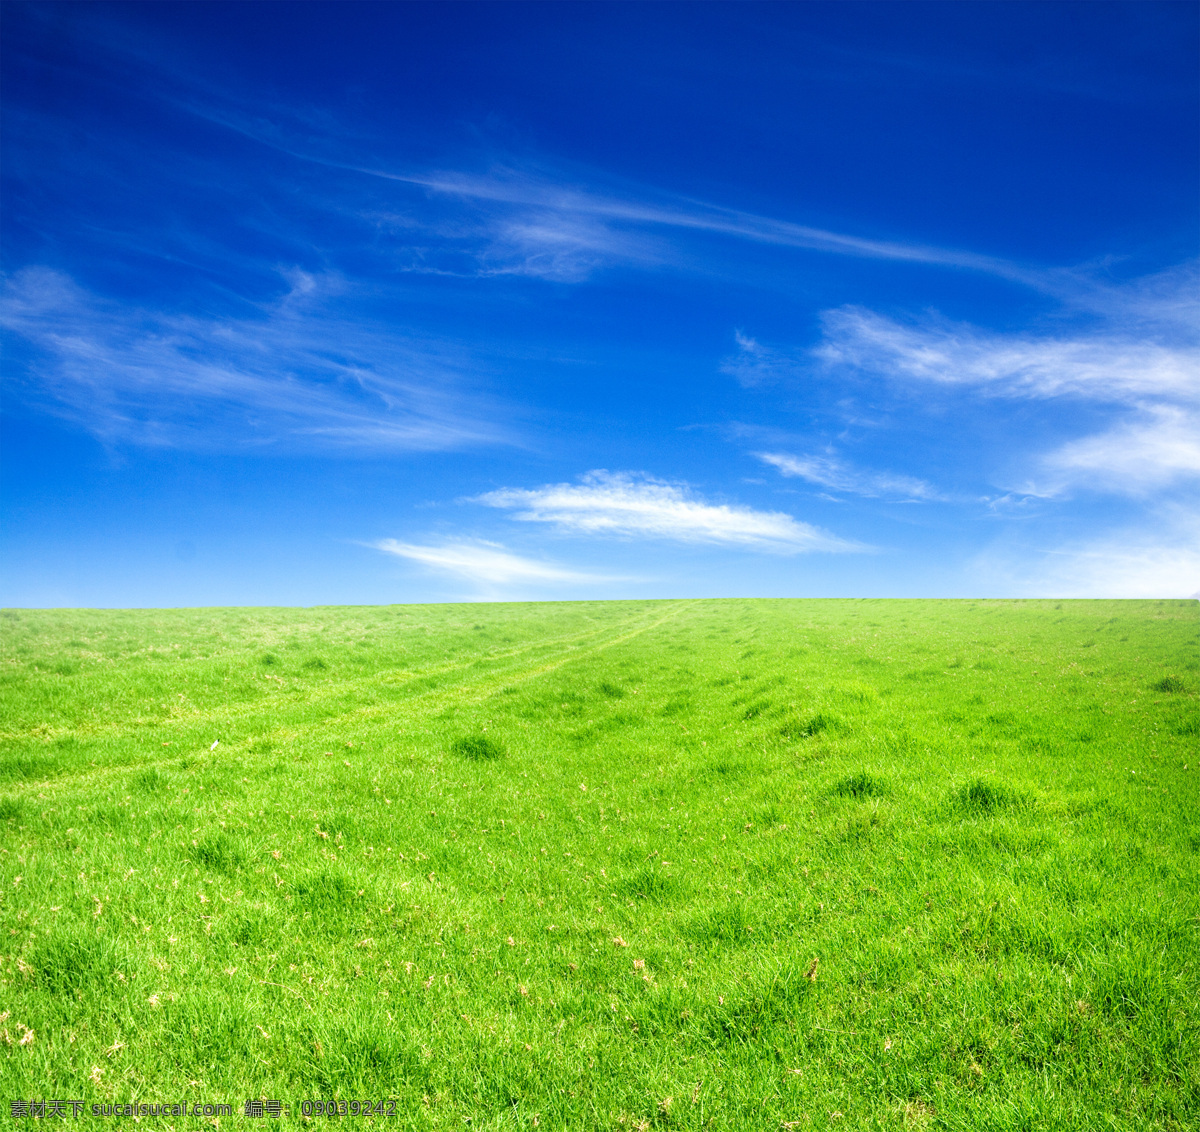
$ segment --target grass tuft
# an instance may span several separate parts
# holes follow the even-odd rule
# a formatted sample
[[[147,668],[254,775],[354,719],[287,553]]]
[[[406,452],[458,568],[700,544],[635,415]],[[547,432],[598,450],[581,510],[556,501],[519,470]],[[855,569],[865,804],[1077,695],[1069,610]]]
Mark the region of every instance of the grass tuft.
[[[1164,693],[1171,694],[1183,693],[1187,690],[1184,681],[1176,675],[1171,674],[1164,677],[1153,684],[1153,690]]]
[[[1001,784],[976,780],[961,788],[957,794],[957,801],[960,808],[973,813],[994,814],[1003,810],[1023,807],[1029,804],[1024,796]]]
[[[295,893],[304,909],[318,922],[330,922],[341,919],[357,897],[357,891],[351,880],[343,873],[326,869],[312,872],[300,878],[295,885]]]
[[[681,896],[682,888],[678,879],[660,870],[648,866],[633,876],[624,879],[616,884],[615,891],[619,897],[626,900],[638,899],[661,903]]]
[[[191,856],[198,864],[212,871],[226,875],[233,875],[243,863],[243,857],[223,833],[208,836],[192,848]]]
[[[134,775],[131,781],[131,789],[141,794],[156,794],[165,789],[167,782],[166,778],[158,772],[156,768],[151,767]]]
[[[743,720],[749,721],[757,718],[772,707],[772,701],[764,699],[754,702],[745,709],[742,715]]]
[[[753,942],[753,921],[743,901],[736,900],[692,917],[683,924],[681,931],[685,938],[705,948],[736,945],[746,945]]]
[[[787,740],[792,740],[813,737],[827,731],[841,728],[841,720],[832,714],[825,712],[818,712],[809,718],[801,720],[790,720],[780,728],[780,735]]]
[[[80,927],[57,931],[33,947],[28,963],[37,982],[53,995],[72,998],[99,993],[106,987],[115,987],[136,970],[127,950],[107,936]]]
[[[834,793],[841,796],[856,798],[873,797],[881,797],[887,793],[887,785],[885,780],[864,771],[860,771],[836,783]]]
[[[458,738],[451,745],[451,753],[476,761],[500,759],[507,753],[504,746],[490,737],[482,735],[471,735]]]

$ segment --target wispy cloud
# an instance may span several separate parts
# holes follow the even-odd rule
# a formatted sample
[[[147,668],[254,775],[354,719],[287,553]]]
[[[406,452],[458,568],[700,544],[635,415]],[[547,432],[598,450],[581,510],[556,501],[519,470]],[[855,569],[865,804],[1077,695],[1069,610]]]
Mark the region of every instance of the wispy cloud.
[[[397,136],[325,106],[265,96],[261,88],[217,82],[193,69],[191,53],[182,54],[166,37],[148,38],[143,28],[133,35],[125,21],[90,12],[70,31],[88,51],[92,66],[107,69],[110,82],[144,95],[170,110],[249,140],[275,156],[337,176],[340,186],[339,220],[355,214],[374,228],[390,208],[368,184],[381,181],[415,190],[394,201],[393,218],[434,237],[425,243],[407,241],[391,250],[409,269],[461,275],[470,259],[476,274],[539,276],[554,281],[579,282],[612,263],[697,265],[701,259],[668,244],[679,234],[701,233],[774,247],[983,273],[1098,308],[1128,299],[1128,289],[1108,284],[1098,271],[1030,265],[964,248],[949,248],[893,234],[837,231],[625,180],[593,167],[508,155],[483,168],[415,163],[397,155]],[[317,212],[332,207],[318,192],[305,202]],[[1166,307],[1147,291],[1144,305],[1161,315]],[[297,178],[286,177],[289,196],[296,190]]]
[[[1064,543],[1046,552],[1026,546],[994,547],[973,563],[976,576],[989,591],[1021,596],[1055,596],[1085,598],[1200,598],[1200,521],[1194,508],[1158,508],[1144,523]]]
[[[401,271],[475,278],[522,276],[563,283],[582,283],[599,270],[618,264],[651,267],[670,261],[671,253],[662,241],[643,231],[620,230],[594,217],[527,207],[493,206],[487,203],[464,210],[462,202],[424,201],[422,206],[402,211],[368,212],[363,217],[381,233],[377,246]]]
[[[1044,457],[1045,481],[1042,491],[1057,495],[1070,487],[1087,487],[1130,496],[1145,496],[1189,480],[1200,480],[1200,413],[1169,405],[1150,405],[1139,410],[1134,417],[1109,431],[1070,442]]]
[[[1083,489],[1142,497],[1200,477],[1200,353],[1196,326],[1185,318],[1195,303],[1195,272],[1188,267],[1130,285],[1121,301],[1114,300],[1101,325],[1066,335],[1004,334],[937,320],[906,324],[854,306],[825,313],[824,337],[813,353],[829,367],[855,370],[909,385],[916,383],[974,391],[986,397],[1031,401],[1070,401],[1089,404],[1117,416],[1114,426],[1101,433],[1080,437],[1028,459],[1028,480],[1019,490],[1049,497]]]
[[[641,188],[618,194],[582,187],[561,176],[547,176],[543,171],[500,166],[481,174],[457,172],[401,172],[355,166],[361,173],[418,186],[443,195],[533,209],[559,217],[585,218],[614,224],[704,232],[768,245],[867,258],[944,266],[995,275],[1041,289],[1050,289],[1052,273],[1027,268],[1002,258],[915,242],[877,239],[823,229],[672,194]]]
[[[615,262],[650,264],[658,259],[650,241],[632,234],[618,232],[586,216],[535,212],[500,218],[496,223],[487,246],[480,256],[481,274],[509,274],[533,276],[561,282],[580,282],[600,268]]]
[[[451,200],[474,209],[454,218],[452,244],[409,259],[409,268],[460,273],[445,263],[447,250],[475,255],[479,274],[521,274],[579,283],[601,267],[631,263],[655,267],[669,260],[682,265],[689,257],[668,250],[662,239],[674,233],[700,233],[775,247],[878,260],[938,266],[990,275],[1043,291],[1072,290],[1086,284],[1069,271],[1031,267],[1001,257],[902,239],[887,239],[821,228],[637,184],[623,183],[596,170],[565,167],[525,160],[499,161],[484,171],[403,167],[369,155],[388,148],[381,140],[364,137],[324,115],[307,114],[286,106],[240,105],[222,93],[197,88],[178,91],[172,100],[175,107],[300,162],[418,189],[429,199]],[[407,215],[406,224],[425,224],[447,236],[445,220]],[[353,153],[342,141],[353,136]]]
[[[1200,321],[1200,260],[1192,259],[1142,277],[1119,282],[1080,276],[1083,283],[1072,296],[1075,306],[1095,313],[1110,321],[1152,337],[1164,334],[1181,334],[1186,341],[1195,342]]]
[[[941,500],[945,497],[925,481],[912,477],[884,472],[874,472],[858,469],[832,456],[810,455],[794,455],[785,453],[755,452],[755,457],[778,470],[783,476],[799,478],[837,492],[854,494],[870,498],[889,497],[928,501]]]
[[[829,365],[846,366],[904,380],[916,380],[950,386],[971,386],[996,396],[1044,399],[1067,396],[1127,404],[1150,396],[1200,403],[1200,352],[1191,344],[1169,345],[1116,332],[1101,332],[1070,337],[1043,337],[989,333],[969,326],[945,324],[906,325],[858,307],[847,307],[824,314],[824,338],[814,354]]]
[[[338,283],[301,272],[289,273],[289,291],[276,303],[241,318],[209,318],[135,308],[97,298],[57,271],[38,267],[20,270],[7,281],[0,310],[0,325],[29,345],[23,382],[10,378],[10,390],[47,404],[108,442],[163,446],[316,446],[339,449],[432,450],[508,440],[495,408],[468,394],[452,357],[439,355],[434,348],[345,317],[326,303]],[[16,371],[10,350],[9,375]]]
[[[479,274],[527,274],[565,282],[582,282],[599,268],[623,265],[696,269],[702,262],[679,241],[690,233],[784,249],[937,267],[992,276],[1049,294],[1085,296],[1105,290],[1085,273],[1068,269],[1028,266],[998,256],[901,239],[885,239],[834,231],[692,198],[642,185],[612,185],[613,179],[595,170],[556,169],[530,162],[498,164],[485,171],[397,169],[334,158],[301,145],[282,145],[274,131],[260,129],[258,123],[221,119],[240,131],[297,159],[422,190],[427,201],[458,202],[455,224],[458,250],[476,255]],[[443,221],[426,222],[445,230]]]
[[[517,586],[525,584],[541,584],[600,583],[631,580],[578,571],[549,562],[519,556],[508,551],[500,544],[488,541],[463,539],[446,541],[436,545],[418,545],[386,538],[370,545],[386,553],[416,562],[437,573],[448,574],[487,586]]]
[[[832,230],[614,178],[594,169],[515,158],[497,160],[487,169],[415,167],[395,157],[395,138],[322,106],[262,97],[262,91],[213,81],[194,69],[192,54],[182,54],[167,38],[148,39],[143,29],[132,35],[126,22],[91,13],[79,17],[74,32],[97,66],[108,65],[112,81],[153,91],[155,100],[294,160],[333,171],[413,186],[429,196],[492,207],[488,218],[495,230],[494,246],[482,254],[502,256],[506,243],[513,255],[501,270],[578,281],[599,265],[647,255],[647,232],[703,232],[761,244],[863,258],[939,266],[987,274],[1084,303],[1103,305],[1118,291],[1089,270],[1038,267],[968,249],[943,247],[918,240]],[[889,55],[871,61],[872,75],[880,65],[916,68],[925,76],[929,65]],[[840,56],[831,73],[845,79],[849,57],[859,63],[867,56],[856,49],[850,56],[828,47]],[[1134,88],[1144,94],[1146,84],[1116,84],[1125,99]],[[976,69],[966,69],[974,81],[980,77]]]
[[[670,483],[639,474],[594,471],[582,477],[581,483],[549,485],[531,490],[506,488],[479,496],[477,501],[493,507],[514,510],[517,520],[549,523],[572,534],[652,538],[692,544],[706,544],[777,553],[862,551],[869,548],[840,538],[782,512],[768,512],[735,505],[709,503],[682,484]]]
[[[739,330],[735,332],[736,352],[723,359],[719,367],[720,372],[733,377],[745,388],[773,385],[796,376],[801,367],[811,367],[811,361],[803,357],[765,344]]]

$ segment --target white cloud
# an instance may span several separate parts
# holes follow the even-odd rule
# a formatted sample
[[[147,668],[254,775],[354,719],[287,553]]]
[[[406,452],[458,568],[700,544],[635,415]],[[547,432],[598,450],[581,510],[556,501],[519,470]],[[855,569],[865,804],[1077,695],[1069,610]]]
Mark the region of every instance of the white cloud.
[[[1098,538],[1077,540],[1042,553],[1025,548],[994,550],[975,561],[975,575],[993,591],[1019,596],[1094,598],[1179,598],[1200,597],[1200,520],[1195,512],[1163,509],[1143,525],[1110,532]]]
[[[606,227],[616,239],[626,239],[633,228],[705,232],[779,247],[812,250],[855,257],[929,264],[983,272],[1047,290],[1056,284],[1056,274],[1027,269],[998,257],[904,241],[890,241],[841,233],[651,190],[622,193],[590,190],[537,170],[498,166],[483,175],[457,172],[399,172],[354,166],[357,172],[418,186],[441,195],[522,210],[524,216],[546,215],[555,218],[550,226],[553,231],[567,219]],[[324,158],[312,158],[329,165]]]
[[[417,545],[386,538],[371,545],[383,552],[417,562],[439,573],[446,573],[488,586],[520,585],[527,583],[595,583],[628,580],[576,571],[544,561],[521,557],[506,550],[501,544],[480,540],[454,540],[435,545]]]
[[[616,261],[646,264],[656,259],[651,241],[618,231],[590,217],[548,212],[524,212],[496,221],[491,241],[480,257],[482,274],[515,274],[533,276],[561,282],[581,282],[598,269]]]
[[[723,359],[719,368],[721,372],[733,377],[745,388],[774,384],[795,376],[800,368],[801,362],[791,354],[763,344],[740,331],[736,331],[735,336],[738,352]]]
[[[719,545],[777,553],[793,553],[811,551],[861,551],[866,549],[780,512],[763,512],[740,506],[707,503],[681,484],[669,483],[641,475],[594,471],[583,477],[581,483],[549,485],[532,490],[503,489],[480,496],[477,501],[493,507],[517,510],[514,519],[550,523],[570,533],[656,538],[685,543]]]
[[[473,214],[464,215],[461,205],[449,216],[444,202],[433,208],[426,202],[419,217],[391,212],[366,214],[386,236],[395,237],[390,249],[394,261],[405,271],[466,277],[525,276],[565,283],[581,283],[598,270],[617,263],[656,266],[669,256],[659,240],[645,232],[625,230],[594,216],[521,206],[497,206],[487,202],[477,203]]]
[[[325,109],[239,97],[225,87],[218,89],[175,63],[164,65],[160,46],[150,53],[92,25],[86,33],[89,49],[100,47],[126,82],[133,66],[149,72],[148,87],[170,106],[249,139],[297,162],[421,189],[427,198],[471,203],[493,233],[476,249],[483,272],[532,274],[556,280],[579,281],[599,266],[616,262],[658,263],[667,257],[653,244],[660,233],[705,232],[760,244],[865,258],[934,265],[992,275],[1101,310],[1127,298],[1123,291],[1081,270],[1033,267],[997,256],[903,239],[889,239],[834,231],[626,182],[584,167],[525,160],[500,161],[483,172],[391,166],[384,155],[394,151],[394,139],[363,132],[362,124],[340,119]],[[1157,297],[1147,291],[1146,303],[1163,311]],[[676,264],[686,262],[686,255],[674,255]],[[467,210],[459,207],[459,227]]]
[[[1049,483],[1038,494],[1058,494],[1070,487],[1098,488],[1119,494],[1142,496],[1168,488],[1180,482],[1200,478],[1200,413],[1168,405],[1146,406],[1137,416],[1108,432],[1072,441],[1044,458]]]
[[[162,60],[110,39],[106,52],[118,55],[120,76],[127,81],[131,65],[144,69],[157,97],[172,107],[258,143],[298,163],[378,179],[419,190],[426,201],[413,203],[415,212],[430,201],[454,202],[460,229],[474,226],[481,219],[491,231],[469,252],[478,258],[480,273],[529,274],[564,281],[580,281],[596,268],[613,263],[658,262],[656,239],[683,233],[704,233],[788,249],[802,249],[854,257],[938,265],[996,275],[1045,289],[1054,275],[977,252],[833,231],[630,183],[584,167],[526,160],[500,161],[482,172],[406,167],[384,156],[395,151],[393,138],[363,134],[361,124],[340,120],[330,113],[275,101],[248,100],[189,75],[186,67],[164,67]],[[433,255],[412,257],[409,268],[460,273],[438,262],[437,248]],[[89,30],[88,47],[96,49],[96,32]],[[674,262],[685,263],[688,254],[675,251]],[[446,230],[440,216],[428,228]],[[370,208],[364,208],[359,215],[373,220]]]
[[[757,452],[752,454],[758,459],[774,467],[784,476],[801,478],[832,490],[868,497],[894,496],[912,500],[940,500],[945,498],[925,481],[912,477],[888,473],[876,473],[856,469],[832,457],[813,455],[798,456],[784,453]]]
[[[907,326],[861,308],[847,307],[824,314],[825,337],[814,353],[825,362],[905,380],[919,380],[945,385],[972,386],[998,396],[1041,399],[1067,396],[1126,404],[1154,396],[1200,404],[1200,352],[1192,345],[1166,345],[1116,332],[1057,338],[988,333],[972,327],[945,325]]]
[[[514,256],[507,269],[568,281],[581,280],[601,264],[659,259],[650,243],[657,233],[701,232],[766,245],[863,258],[936,265],[988,274],[1044,290],[1079,286],[1071,273],[1030,268],[996,256],[913,241],[839,232],[734,208],[604,176],[595,170],[546,162],[503,160],[482,172],[391,167],[382,155],[394,151],[393,139],[365,136],[354,122],[337,120],[332,114],[278,102],[249,101],[190,76],[185,68],[163,66],[162,59],[110,40],[106,50],[119,54],[121,76],[126,78],[131,61],[153,72],[153,90],[175,108],[259,143],[295,161],[411,186],[431,197],[472,203],[495,227],[495,244],[479,251],[484,272],[504,257],[506,245],[523,245],[526,257]],[[583,241],[572,248],[573,234],[564,244],[563,231],[588,230]],[[96,31],[89,30],[89,47],[95,48]]]
[[[289,274],[290,292],[256,316],[216,319],[134,309],[97,299],[58,271],[27,267],[8,280],[0,310],[0,324],[33,346],[22,395],[48,404],[107,441],[162,446],[322,446],[335,448],[433,450],[504,441],[503,430],[487,418],[498,414],[455,390],[462,384],[452,358],[438,356],[437,350],[340,317],[323,305],[341,283],[298,272]],[[9,373],[16,372],[10,350]]]
[[[1196,345],[1196,327],[1185,320],[1195,301],[1195,272],[1190,266],[1107,292],[1107,322],[1092,331],[1054,337],[996,333],[940,321],[908,326],[864,309],[849,307],[824,314],[825,337],[814,353],[828,365],[849,367],[898,381],[974,389],[987,396],[1036,401],[1069,400],[1117,409],[1117,420],[1107,431],[1074,439],[1029,460],[1028,482],[1017,490],[1047,498],[1078,489],[1144,497],[1200,477],[1200,351]],[[810,467],[809,479],[823,473]]]
[[[1077,307],[1096,311],[1111,320],[1131,325],[1138,325],[1146,331],[1154,333],[1182,331],[1185,336],[1193,340],[1200,325],[1200,260],[1193,259],[1141,278],[1119,284],[1096,282],[1081,288],[1074,298]]]
[[[677,245],[680,234],[702,233],[786,249],[807,250],[852,257],[935,265],[989,274],[1045,290],[1057,284],[1057,273],[1026,268],[1003,258],[904,240],[881,239],[828,230],[658,190],[650,186],[622,183],[595,170],[525,162],[498,163],[484,172],[391,167],[361,156],[373,142],[359,136],[356,154],[344,144],[353,131],[334,121],[305,121],[288,108],[276,106],[264,114],[262,108],[218,104],[208,95],[175,98],[176,107],[304,163],[390,182],[420,192],[424,199],[394,203],[407,215],[382,218],[434,237],[430,247],[397,249],[409,269],[460,275],[469,269],[447,263],[455,252],[476,261],[475,274],[535,274],[555,281],[580,282],[598,268],[618,264],[658,265],[666,261],[696,269],[698,262]],[[359,215],[373,224],[381,220],[379,208],[364,206]]]

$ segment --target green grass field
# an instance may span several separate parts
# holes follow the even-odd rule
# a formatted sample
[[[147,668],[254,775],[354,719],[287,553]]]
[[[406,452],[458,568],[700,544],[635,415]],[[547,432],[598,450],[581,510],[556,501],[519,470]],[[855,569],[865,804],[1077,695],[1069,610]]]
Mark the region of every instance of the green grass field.
[[[19,1099],[232,1103],[232,1117],[145,1119],[157,1127],[300,1125],[305,1100],[395,1101],[395,1117],[341,1116],[352,1124],[445,1129],[1195,1129],[1200,1124],[1200,607],[1196,602],[683,601],[310,609],[4,612],[0,829],[0,1104]],[[281,1121],[242,1116],[246,1099],[283,1101]]]

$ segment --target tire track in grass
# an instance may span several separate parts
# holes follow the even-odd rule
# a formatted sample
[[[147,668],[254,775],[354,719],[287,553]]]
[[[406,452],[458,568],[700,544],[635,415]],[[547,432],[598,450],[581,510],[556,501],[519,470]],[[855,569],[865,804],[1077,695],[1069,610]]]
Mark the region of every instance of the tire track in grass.
[[[439,687],[415,694],[399,703],[365,705],[342,713],[333,712],[294,728],[281,727],[262,733],[258,738],[293,739],[314,726],[327,725],[335,721],[352,723],[374,721],[402,711],[406,713],[430,699],[430,711],[454,704],[479,703],[493,696],[502,688],[531,681],[577,660],[585,659],[634,639],[661,626],[702,600],[673,601],[665,613],[630,629],[619,625],[616,635],[583,649],[570,644],[565,646],[563,655],[550,662],[523,669],[514,665],[480,674],[480,682],[473,694],[470,682],[465,680],[451,688]],[[171,765],[179,758],[179,751],[166,757],[84,768],[47,779],[7,783],[5,789],[18,793],[77,788],[83,781],[98,781],[110,775]],[[269,713],[279,702],[273,703],[248,705],[240,710],[232,709],[220,715],[198,710],[189,717],[174,716],[171,724],[210,719],[215,731],[258,713]],[[290,706],[316,708],[319,704],[378,679],[377,674],[354,681],[344,681],[318,700],[294,698]],[[110,733],[119,738],[127,724],[111,727]],[[594,634],[590,632],[557,639],[573,641]],[[207,752],[198,752],[193,767],[199,767]],[[527,652],[541,642],[535,642],[521,650]]]
[[[700,598],[687,601],[674,603],[673,608],[650,624],[644,625],[588,649],[560,659],[552,663],[530,670],[515,683],[526,683],[576,660],[588,657],[631,640],[666,623],[685,609],[697,604]],[[460,699],[456,702],[467,702],[476,703],[494,696],[502,687],[512,686],[514,680],[507,679],[488,690],[469,699]]]
[[[339,680],[328,679],[316,688],[294,676],[287,678],[286,690],[281,686],[271,702],[279,703],[282,696],[288,696],[283,702],[294,704],[315,703],[317,698],[331,699],[348,691],[370,685],[372,680],[379,680],[392,689],[400,690],[407,685],[439,677],[447,673],[469,670],[483,664],[519,656],[535,649],[547,649],[561,643],[581,641],[610,630],[612,626],[597,626],[580,632],[534,640],[514,648],[494,651],[467,661],[444,664],[425,669],[403,670],[404,679],[391,682],[388,673],[375,672],[370,676]],[[135,724],[132,719],[106,723],[92,723],[66,729],[79,738],[98,738],[121,734]],[[210,707],[194,707],[184,712],[177,704],[166,718],[138,723],[143,726],[166,727],[211,716],[214,709]],[[0,728],[0,743],[26,741],[29,737],[30,731]],[[244,704],[239,715],[244,715],[264,706],[261,700],[251,704]],[[235,718],[235,709],[229,708],[223,719]],[[284,680],[278,677],[259,677],[279,680],[282,685]]]
[[[563,642],[572,642],[595,636],[605,631],[606,626],[598,626],[578,633],[566,634],[558,637],[535,640],[521,646],[506,650],[492,652],[472,660],[459,663],[445,664],[439,667],[410,672],[405,669],[406,681],[397,683],[402,687],[404,682],[411,683],[441,675],[445,673],[469,669],[477,666],[483,661],[499,660],[529,652],[531,649],[548,648]]]
[[[321,700],[334,700],[361,689],[382,686],[393,692],[450,673],[474,669],[500,661],[536,650],[545,650],[566,642],[568,649],[574,643],[611,630],[613,626],[599,626],[579,632],[529,642],[524,645],[487,654],[468,661],[405,672],[406,679],[392,683],[387,672],[338,680],[329,677],[317,686],[296,677],[289,677],[286,683],[279,677],[266,677],[279,680],[280,685],[270,698],[228,707],[220,715],[214,714],[219,710],[210,706],[173,705],[171,714],[161,719],[137,721],[129,718],[107,723],[90,723],[65,729],[79,739],[93,739],[119,737],[139,726],[162,728],[183,725],[206,719],[222,722],[243,719],[259,711],[269,711],[280,706],[318,706]],[[0,729],[0,743],[26,741],[29,737],[29,732]]]
[[[498,669],[494,667],[477,675],[480,683],[488,679],[492,686],[474,697],[464,698],[460,690],[471,688],[471,681],[467,678],[450,688],[444,687],[431,688],[408,697],[399,704],[393,703],[367,705],[329,718],[351,719],[390,714],[399,708],[421,703],[428,698],[440,696],[448,697],[442,702],[435,701],[435,706],[447,706],[451,702],[478,702],[491,696],[504,687],[528,681],[577,659],[581,659],[624,643],[660,626],[696,603],[699,599],[674,602],[669,610],[650,622],[622,632],[625,626],[618,626],[616,635],[586,648],[579,648],[572,644],[565,646],[565,654],[549,663],[523,669],[518,663]],[[374,676],[357,681],[347,681],[321,696],[322,700],[332,699],[337,693],[364,687]],[[319,701],[311,698],[306,700],[296,699],[291,702],[298,705],[319,706]],[[253,713],[249,708],[244,712],[228,715],[224,719],[235,719]],[[558,639],[573,641],[595,633],[591,632]],[[478,662],[457,667],[461,670],[474,667]],[[521,650],[527,652],[535,644]],[[427,678],[428,674],[414,679]]]
[[[480,684],[487,679],[491,687],[481,688],[474,695],[470,695],[470,681],[464,681],[452,688],[439,687],[418,693],[398,704],[374,704],[361,707],[339,715],[330,715],[327,719],[362,720],[391,715],[400,708],[406,708],[433,699],[432,708],[443,708],[452,703],[478,703],[493,696],[502,688],[530,681],[570,663],[620,645],[660,626],[697,603],[700,599],[674,602],[669,610],[650,622],[625,631],[585,649],[568,646],[567,653],[551,662],[522,670],[517,665],[480,674]],[[274,734],[287,734],[280,730]]]

